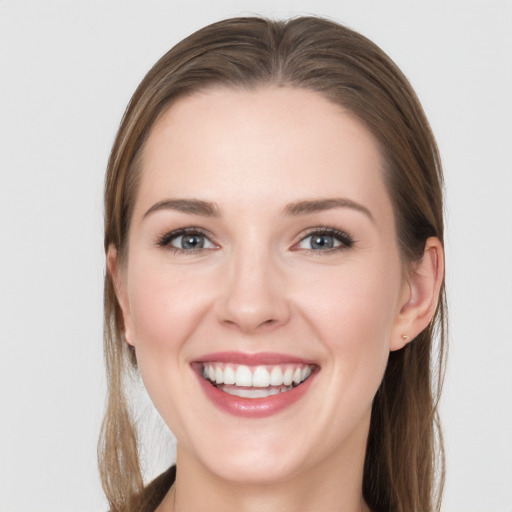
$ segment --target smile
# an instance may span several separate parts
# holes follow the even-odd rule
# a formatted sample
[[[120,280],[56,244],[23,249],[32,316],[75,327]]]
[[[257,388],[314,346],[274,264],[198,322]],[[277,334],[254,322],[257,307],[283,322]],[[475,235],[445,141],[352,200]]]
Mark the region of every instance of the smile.
[[[263,398],[287,392],[305,381],[313,373],[313,365],[300,364],[266,365],[251,366],[231,363],[213,362],[203,364],[202,373],[203,378],[220,390],[231,395],[250,399]]]
[[[307,394],[320,370],[319,366],[313,362],[296,357],[273,353],[248,354],[237,352],[221,352],[207,355],[191,363],[204,394],[215,407],[222,411],[236,416],[256,419],[270,416],[286,409],[302,399]]]

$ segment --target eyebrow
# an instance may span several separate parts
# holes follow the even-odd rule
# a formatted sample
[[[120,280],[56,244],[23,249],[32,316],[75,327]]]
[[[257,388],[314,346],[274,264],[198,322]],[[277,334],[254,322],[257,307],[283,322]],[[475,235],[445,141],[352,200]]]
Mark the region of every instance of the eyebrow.
[[[368,208],[352,200],[344,198],[327,198],[323,199],[304,200],[291,203],[284,208],[283,213],[288,216],[298,216],[316,213],[337,208],[350,208],[365,214],[372,222],[376,221]],[[156,203],[147,210],[143,216],[143,219],[155,212],[163,210],[173,210],[206,217],[220,217],[220,210],[216,203],[194,199],[166,199]]]
[[[218,207],[215,203],[194,199],[165,199],[155,204],[148,209],[143,216],[144,219],[151,214],[157,211],[166,210],[173,210],[206,217],[220,217],[220,212]]]
[[[285,215],[296,216],[311,214],[336,208],[350,208],[365,214],[373,223],[375,220],[369,209],[362,205],[352,200],[344,198],[327,198],[325,199],[307,200],[295,202],[290,204],[285,207],[284,212]]]

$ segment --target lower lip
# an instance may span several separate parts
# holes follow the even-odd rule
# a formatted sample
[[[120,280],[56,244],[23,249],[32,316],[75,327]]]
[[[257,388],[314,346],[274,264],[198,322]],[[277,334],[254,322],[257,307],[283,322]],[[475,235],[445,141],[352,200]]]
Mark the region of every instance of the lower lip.
[[[231,395],[220,390],[197,374],[200,383],[206,395],[214,405],[223,411],[235,416],[250,418],[261,418],[270,416],[276,414],[281,411],[290,406],[302,398],[308,390],[317,372],[313,372],[311,376],[302,383],[288,391],[260,398],[247,398]]]

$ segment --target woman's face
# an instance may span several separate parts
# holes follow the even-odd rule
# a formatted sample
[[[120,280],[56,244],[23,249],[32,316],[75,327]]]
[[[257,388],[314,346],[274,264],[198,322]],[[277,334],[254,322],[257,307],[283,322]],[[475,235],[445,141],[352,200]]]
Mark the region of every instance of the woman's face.
[[[311,91],[283,88],[263,88],[252,92],[218,88],[180,100],[161,116],[153,127],[143,153],[142,173],[129,234],[128,259],[117,280],[128,342],[135,346],[140,373],[154,404],[178,440],[178,457],[232,481],[280,481],[306,470],[329,466],[343,459],[359,471],[364,452],[372,402],[384,373],[390,349],[399,337],[400,310],[410,291],[403,277],[397,246],[392,206],[384,184],[381,155],[370,132],[348,112]]]

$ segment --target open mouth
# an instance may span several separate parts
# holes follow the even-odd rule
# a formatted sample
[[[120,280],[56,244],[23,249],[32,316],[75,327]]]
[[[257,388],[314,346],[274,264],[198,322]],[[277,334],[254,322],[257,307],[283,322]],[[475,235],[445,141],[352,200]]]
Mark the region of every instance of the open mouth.
[[[240,364],[219,362],[207,362],[197,364],[196,369],[205,380],[218,389],[230,395],[251,399],[258,398],[263,398],[287,392],[300,385],[310,377],[315,370],[315,365],[299,363],[295,363],[271,365],[262,365],[252,366]]]

